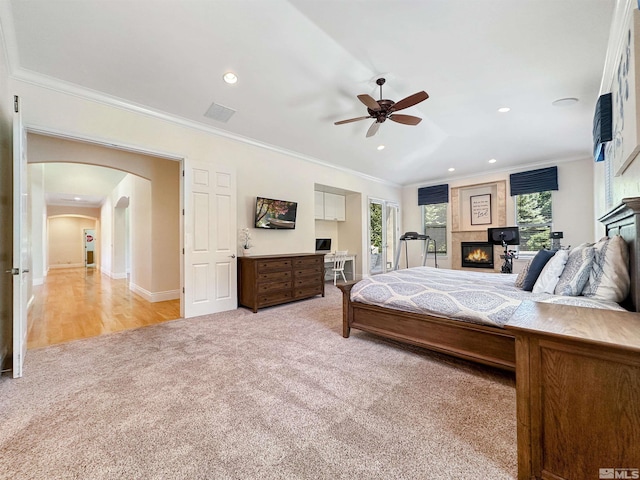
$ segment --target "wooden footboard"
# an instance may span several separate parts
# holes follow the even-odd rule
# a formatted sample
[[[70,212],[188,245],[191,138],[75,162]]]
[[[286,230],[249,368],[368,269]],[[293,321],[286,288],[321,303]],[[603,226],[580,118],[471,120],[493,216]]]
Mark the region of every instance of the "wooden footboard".
[[[515,371],[515,342],[514,335],[503,329],[425,315],[407,312],[354,302],[350,298],[352,284],[338,285],[343,294],[343,337],[349,338],[351,327],[364,331],[402,342],[411,344],[502,369]]]

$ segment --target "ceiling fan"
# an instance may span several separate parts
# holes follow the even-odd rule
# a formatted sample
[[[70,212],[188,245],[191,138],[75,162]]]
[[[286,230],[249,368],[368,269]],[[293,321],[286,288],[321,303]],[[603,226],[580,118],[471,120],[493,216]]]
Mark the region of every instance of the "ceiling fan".
[[[416,125],[421,122],[421,118],[409,115],[401,114],[396,114],[395,112],[411,107],[429,98],[428,94],[423,91],[416,93],[397,102],[382,98],[382,85],[387,81],[383,78],[378,78],[375,83],[380,86],[380,100],[377,101],[368,94],[363,94],[356,96],[367,108],[369,115],[340,121],[333,123],[336,125],[344,124],[371,118],[376,119],[367,132],[366,137],[370,137],[376,134],[381,123],[388,119],[406,125]]]

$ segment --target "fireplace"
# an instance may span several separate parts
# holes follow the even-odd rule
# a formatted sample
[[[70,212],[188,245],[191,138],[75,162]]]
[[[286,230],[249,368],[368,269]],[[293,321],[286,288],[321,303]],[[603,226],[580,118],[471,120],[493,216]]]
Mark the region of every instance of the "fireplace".
[[[461,242],[461,249],[462,267],[477,268],[483,268],[494,269],[494,262],[493,257],[494,249],[493,244],[486,242]]]

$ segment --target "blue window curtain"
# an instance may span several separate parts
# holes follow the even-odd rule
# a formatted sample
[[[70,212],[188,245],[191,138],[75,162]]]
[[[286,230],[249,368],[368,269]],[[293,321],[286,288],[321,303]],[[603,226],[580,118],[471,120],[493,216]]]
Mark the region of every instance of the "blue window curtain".
[[[428,205],[433,204],[448,203],[449,199],[449,185],[447,184],[418,188],[418,205]]]
[[[510,176],[510,196],[554,190],[558,190],[557,166],[512,174]]]

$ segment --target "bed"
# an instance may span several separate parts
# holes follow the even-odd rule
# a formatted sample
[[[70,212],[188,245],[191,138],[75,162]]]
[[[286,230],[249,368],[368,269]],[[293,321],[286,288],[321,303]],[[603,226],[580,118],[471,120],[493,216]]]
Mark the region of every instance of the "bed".
[[[638,257],[640,237],[640,197],[625,199],[615,208],[599,219],[605,225],[607,237],[620,236],[628,248],[629,294],[620,304],[595,301],[586,297],[570,297],[540,293],[525,292],[515,286],[515,275],[491,274],[454,270],[444,270],[422,267],[402,270],[366,278],[359,282],[339,285],[343,293],[343,337],[348,338],[352,329],[357,329],[397,341],[408,343],[476,362],[511,371],[515,370],[515,340],[513,334],[502,327],[523,300],[552,303],[562,303],[595,308],[624,309],[638,311],[640,301]],[[421,278],[425,289],[421,292],[413,281]],[[445,307],[436,309],[433,302]],[[400,302],[392,304],[392,296]]]

